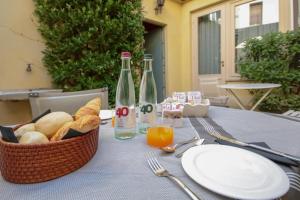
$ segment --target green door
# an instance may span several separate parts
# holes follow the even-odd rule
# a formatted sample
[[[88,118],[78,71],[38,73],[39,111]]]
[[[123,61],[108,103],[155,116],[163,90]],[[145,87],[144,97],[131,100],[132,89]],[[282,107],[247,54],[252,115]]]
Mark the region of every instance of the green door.
[[[153,58],[153,71],[157,89],[157,99],[158,103],[162,102],[164,100],[165,96],[166,87],[165,84],[165,61],[164,42],[163,27],[147,23],[144,23],[145,28],[146,32],[144,36],[145,42],[145,53],[149,53],[152,54]]]

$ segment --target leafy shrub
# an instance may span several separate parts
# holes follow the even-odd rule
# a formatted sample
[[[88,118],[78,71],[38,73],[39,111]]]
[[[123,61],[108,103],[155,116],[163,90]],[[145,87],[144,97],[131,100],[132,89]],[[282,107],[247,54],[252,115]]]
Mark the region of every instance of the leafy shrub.
[[[239,63],[241,76],[245,78],[259,82],[278,83],[282,85],[279,89],[274,89],[272,93],[263,101],[259,108],[260,110],[281,113],[287,110],[292,109],[300,110],[300,29],[299,29],[285,33],[271,33],[264,36],[261,40],[257,39],[251,39],[246,42],[246,46],[243,50],[243,55]]]
[[[44,54],[43,63],[52,77],[54,85],[67,91],[74,91],[107,87],[109,88],[109,98],[111,105],[114,101],[116,87],[121,67],[120,55],[121,51],[129,51],[133,54],[132,63],[132,71],[137,82],[135,71],[139,70],[140,61],[143,55],[143,40],[144,28],[142,22],[142,6],[140,0],[86,0],[82,1],[74,0],[34,0],[36,8],[35,13],[39,19],[39,30],[45,41],[46,48],[43,52]]]

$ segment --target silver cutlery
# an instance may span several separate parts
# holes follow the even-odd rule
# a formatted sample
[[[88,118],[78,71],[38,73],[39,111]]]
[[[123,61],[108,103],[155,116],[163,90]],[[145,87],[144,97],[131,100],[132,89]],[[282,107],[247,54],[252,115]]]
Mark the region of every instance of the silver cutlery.
[[[109,118],[101,119],[101,121],[107,121],[112,120],[112,117]]]
[[[156,176],[162,177],[166,177],[173,181],[175,183],[193,200],[200,200],[200,198],[186,185],[179,179],[173,175],[168,172],[158,161],[156,157],[151,153],[149,153],[147,161],[151,169]]]
[[[289,179],[290,184],[290,188],[292,188],[298,191],[299,193],[300,191],[300,175],[294,172],[286,172],[287,175]]]
[[[178,142],[178,143],[174,145],[170,145],[165,147],[163,147],[160,149],[166,153],[171,153],[175,152],[176,149],[182,146],[198,140],[198,137],[194,137],[191,139],[180,142]]]
[[[209,134],[218,139],[222,140],[235,144],[242,146],[249,147],[260,150],[277,155],[288,158],[289,159],[295,161],[299,163],[300,162],[300,158],[294,156],[281,152],[263,147],[253,144],[249,144],[238,140],[226,137],[222,135],[217,131],[215,130],[213,126],[211,126],[208,122],[203,119],[199,119],[199,121],[204,127]]]
[[[203,143],[205,139],[199,139],[199,140],[193,143],[193,145],[188,147],[180,152],[174,155],[178,158],[181,158],[184,152],[185,152],[189,149],[195,146],[199,146],[199,145],[203,144]]]

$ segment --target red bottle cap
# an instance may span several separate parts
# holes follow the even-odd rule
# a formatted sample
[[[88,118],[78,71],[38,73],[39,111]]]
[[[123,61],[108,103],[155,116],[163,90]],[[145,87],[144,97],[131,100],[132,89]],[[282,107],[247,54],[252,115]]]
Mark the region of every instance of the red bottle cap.
[[[122,52],[121,55],[121,57],[130,58],[131,57],[131,53],[129,52]]]

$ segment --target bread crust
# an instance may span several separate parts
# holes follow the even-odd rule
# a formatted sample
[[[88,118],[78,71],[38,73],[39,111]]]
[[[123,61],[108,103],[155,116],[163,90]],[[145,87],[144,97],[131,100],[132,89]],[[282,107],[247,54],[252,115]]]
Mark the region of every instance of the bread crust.
[[[100,117],[95,115],[86,115],[73,122],[69,122],[63,125],[50,140],[51,141],[57,141],[61,140],[68,132],[70,128],[71,129],[78,131],[82,133],[86,133],[98,127],[100,123]]]
[[[100,111],[101,103],[101,99],[99,98],[95,98],[90,101],[84,106],[79,109],[75,114],[75,120],[77,120],[82,117],[86,115],[96,115],[98,116]]]

